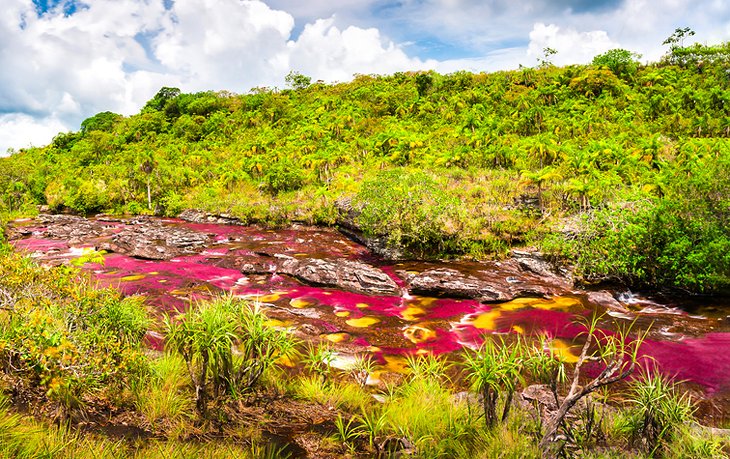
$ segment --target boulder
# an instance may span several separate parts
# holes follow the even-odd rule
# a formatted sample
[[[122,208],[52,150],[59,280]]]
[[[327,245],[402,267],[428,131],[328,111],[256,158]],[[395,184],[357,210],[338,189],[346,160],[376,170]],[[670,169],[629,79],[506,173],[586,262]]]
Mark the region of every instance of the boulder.
[[[154,260],[167,260],[178,256],[198,253],[203,250],[211,240],[211,235],[202,233],[187,229],[142,221],[127,227],[112,237],[110,242],[100,245],[103,249],[124,254],[129,256]]]
[[[309,284],[327,287],[334,287],[359,293],[374,295],[401,295],[400,289],[393,279],[380,269],[361,262],[343,259],[299,259],[283,255],[274,255],[277,260],[277,273],[291,276]]]
[[[485,267],[484,271],[478,271],[472,274],[449,268],[442,268],[430,269],[417,274],[406,277],[411,293],[424,296],[451,297],[473,299],[483,302],[501,302],[508,301],[521,297],[545,298],[562,292],[562,287],[550,284],[542,284],[533,276],[504,276],[512,271],[502,271]]]
[[[610,292],[606,291],[592,291],[587,294],[587,299],[591,302],[603,307],[609,311],[613,311],[621,313],[627,313],[631,312],[613,296]]]
[[[87,242],[91,239],[105,235],[105,225],[101,223],[78,216],[70,215],[39,215],[38,220],[45,228],[42,235],[47,238],[65,240],[71,245]]]
[[[208,213],[193,209],[188,209],[181,212],[177,217],[183,220],[194,223],[210,223],[232,225],[242,225],[243,223],[239,218],[223,214],[218,215]]]
[[[453,269],[445,268],[438,268],[425,271],[412,277],[409,284],[411,292],[415,294],[430,296],[468,298],[483,301],[507,301],[513,298],[508,287],[491,285],[476,277]]]

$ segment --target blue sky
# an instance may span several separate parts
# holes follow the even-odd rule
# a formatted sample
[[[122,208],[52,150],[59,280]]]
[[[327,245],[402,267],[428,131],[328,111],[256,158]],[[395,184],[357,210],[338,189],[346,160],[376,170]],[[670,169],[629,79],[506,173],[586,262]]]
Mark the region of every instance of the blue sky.
[[[535,65],[545,47],[556,48],[555,64],[589,63],[593,56],[618,46],[642,54],[645,61],[657,61],[666,50],[661,42],[678,27],[689,26],[698,33],[692,38],[703,43],[717,43],[730,40],[730,1],[721,0],[402,0],[4,0],[0,17],[0,155],[8,149],[47,144],[57,132],[77,130],[82,120],[106,109],[127,115],[135,112],[163,86],[177,86],[184,91],[223,90],[244,93],[257,86],[284,86],[284,77],[291,69],[328,82],[349,80],[356,73],[383,74],[407,70],[432,69],[445,73],[461,70],[489,71]]]

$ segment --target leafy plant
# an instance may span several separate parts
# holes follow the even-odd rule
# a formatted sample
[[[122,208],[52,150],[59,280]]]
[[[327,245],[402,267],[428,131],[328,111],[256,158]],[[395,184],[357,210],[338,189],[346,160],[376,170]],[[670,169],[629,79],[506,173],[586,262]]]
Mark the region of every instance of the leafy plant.
[[[494,340],[487,338],[477,351],[466,352],[464,365],[467,371],[467,377],[473,388],[479,392],[482,396],[483,415],[487,428],[493,428],[499,420],[506,421],[511,407],[513,395],[521,375],[524,363],[524,357],[523,348],[519,340],[516,344],[508,345],[503,341],[499,346]],[[498,417],[497,411],[500,395],[504,395],[502,414]]]

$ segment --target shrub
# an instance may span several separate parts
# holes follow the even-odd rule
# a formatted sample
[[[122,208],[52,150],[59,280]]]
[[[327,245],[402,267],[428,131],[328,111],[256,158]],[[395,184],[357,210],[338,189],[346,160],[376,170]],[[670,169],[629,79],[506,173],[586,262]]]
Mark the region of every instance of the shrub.
[[[236,396],[249,392],[256,386],[265,371],[272,367],[278,358],[290,355],[294,352],[295,340],[286,332],[266,325],[267,318],[257,306],[226,296],[215,300],[197,305],[177,319],[165,318],[168,344],[171,350],[181,355],[187,364],[196,395],[196,407],[201,415],[206,415],[209,400],[213,397]]]
[[[410,171],[398,168],[381,172],[371,179],[364,182],[360,192],[353,201],[354,206],[362,210],[357,221],[369,236],[385,236],[389,245],[393,247],[404,248],[416,254],[437,253],[443,252],[455,236],[445,234],[443,228],[448,220],[457,219],[456,210],[459,205],[459,200],[448,193],[429,175],[421,171]]]

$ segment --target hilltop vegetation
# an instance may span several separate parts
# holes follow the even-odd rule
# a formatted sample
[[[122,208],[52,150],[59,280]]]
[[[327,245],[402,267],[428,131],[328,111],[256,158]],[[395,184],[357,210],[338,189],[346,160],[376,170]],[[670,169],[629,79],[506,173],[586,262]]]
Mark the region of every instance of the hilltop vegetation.
[[[126,117],[105,111],[83,121],[80,131],[59,134],[48,147],[27,149],[0,160],[0,210],[8,214],[31,213],[39,203],[55,211],[175,214],[188,207],[235,215],[246,221],[277,225],[297,221],[331,225],[338,219],[338,201],[350,198],[367,233],[387,236],[388,242],[420,256],[467,255],[478,257],[501,256],[512,246],[531,244],[571,262],[585,281],[615,280],[631,285],[681,288],[697,292],[727,290],[730,285],[730,45],[681,47],[672,42],[672,50],[662,62],[643,67],[629,51],[614,50],[595,58],[594,65],[557,68],[545,61],[539,68],[480,74],[397,73],[389,76],[357,75],[352,82],[326,85],[293,72],[288,79],[291,89],[256,88],[244,96],[223,92],[182,93],[174,88],[164,88],[136,115]]]

